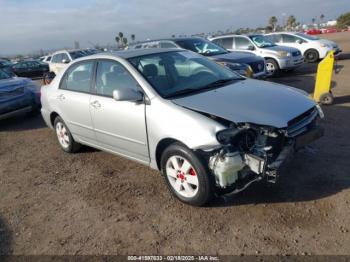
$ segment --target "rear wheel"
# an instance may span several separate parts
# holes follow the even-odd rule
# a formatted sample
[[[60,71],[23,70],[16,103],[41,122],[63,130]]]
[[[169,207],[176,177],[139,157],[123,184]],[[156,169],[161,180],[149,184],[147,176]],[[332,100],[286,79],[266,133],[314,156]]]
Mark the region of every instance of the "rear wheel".
[[[319,58],[319,54],[318,54],[317,50],[312,49],[307,51],[306,51],[304,55],[306,62],[311,63],[317,62]]]
[[[59,144],[64,151],[69,153],[73,153],[78,151],[79,150],[81,146],[79,143],[75,142],[68,128],[62,119],[59,116],[55,118],[54,125],[56,134]]]
[[[279,71],[279,66],[277,62],[273,59],[269,59],[271,58],[267,59],[266,60],[266,68],[267,74],[269,77],[273,77],[278,75]]]
[[[176,144],[171,145],[163,152],[161,162],[162,172],[165,178],[167,186],[172,193],[174,195],[180,200],[185,203],[196,206],[201,206],[207,203],[212,198],[213,192],[212,194],[213,189],[207,169],[201,160],[188,148],[180,144],[176,143]]]

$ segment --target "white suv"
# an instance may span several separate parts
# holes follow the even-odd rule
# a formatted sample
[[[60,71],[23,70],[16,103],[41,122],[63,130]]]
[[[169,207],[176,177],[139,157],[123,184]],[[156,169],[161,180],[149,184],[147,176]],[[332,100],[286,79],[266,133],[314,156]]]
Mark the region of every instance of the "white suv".
[[[210,38],[209,40],[223,47],[228,50],[233,51],[240,51],[249,52],[264,58],[266,62],[266,71],[269,76],[274,76],[278,74],[282,70],[292,70],[298,67],[303,64],[304,58],[299,50],[295,48],[276,45],[263,35],[257,34],[252,35],[226,35]]]
[[[304,56],[306,61],[311,63],[316,62],[320,59],[322,59],[332,50],[334,50],[334,54],[337,55],[342,51],[335,42],[317,37],[301,33],[289,32],[279,32],[277,33],[272,33],[266,35],[269,39],[278,45],[293,47],[297,48],[301,51]]]
[[[78,58],[86,56],[88,54],[86,54],[80,50],[62,50],[54,53],[52,55],[51,61],[49,65],[50,67],[50,72],[52,72],[56,74],[66,67],[69,63]]]

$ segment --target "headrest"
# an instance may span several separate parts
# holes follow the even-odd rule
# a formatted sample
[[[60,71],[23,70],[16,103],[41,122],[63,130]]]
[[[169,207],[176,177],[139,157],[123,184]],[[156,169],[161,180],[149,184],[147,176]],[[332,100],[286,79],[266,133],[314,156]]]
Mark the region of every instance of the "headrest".
[[[149,64],[143,67],[143,72],[146,77],[153,77],[158,76],[158,70],[156,65],[153,64]]]

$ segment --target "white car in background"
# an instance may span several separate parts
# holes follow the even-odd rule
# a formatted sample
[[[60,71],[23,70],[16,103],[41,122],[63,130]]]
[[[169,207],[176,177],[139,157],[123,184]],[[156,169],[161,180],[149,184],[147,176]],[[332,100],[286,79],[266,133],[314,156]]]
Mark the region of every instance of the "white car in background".
[[[50,72],[52,72],[56,75],[63,69],[67,67],[67,63],[68,64],[74,60],[89,55],[87,54],[81,50],[62,50],[56,52],[52,54],[52,56],[51,60],[49,64],[50,68]]]
[[[267,37],[273,42],[279,45],[293,47],[298,48],[302,53],[305,58],[305,61],[311,63],[316,62],[320,59],[323,59],[332,49],[337,56],[342,51],[336,43],[332,41],[324,39],[321,39],[318,37],[296,32],[277,32],[265,35]]]
[[[219,45],[230,51],[242,51],[251,53],[260,56],[264,58],[266,62],[266,69],[268,76],[274,76],[278,74],[281,70],[292,70],[298,67],[304,63],[304,58],[300,51],[296,48],[283,46],[279,46],[275,44],[263,35],[259,34],[253,34],[251,35],[225,35],[212,38],[208,39],[211,41],[218,45]]]

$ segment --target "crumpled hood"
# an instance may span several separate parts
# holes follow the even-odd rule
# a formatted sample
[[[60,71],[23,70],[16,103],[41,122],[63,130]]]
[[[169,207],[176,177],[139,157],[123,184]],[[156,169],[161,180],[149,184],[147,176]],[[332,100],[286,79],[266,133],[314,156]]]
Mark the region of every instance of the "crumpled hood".
[[[209,57],[207,58],[210,58],[214,60],[221,61],[236,63],[252,63],[265,60],[261,57],[257,56],[257,55],[246,52],[233,51],[226,54],[222,54]]]
[[[288,122],[298,116],[315,106],[315,102],[303,94],[301,91],[294,88],[269,82],[248,79],[239,81],[224,87],[172,100],[176,104],[196,111],[214,115],[236,123],[251,123],[261,125],[272,126],[278,128],[283,128],[288,126]]]

